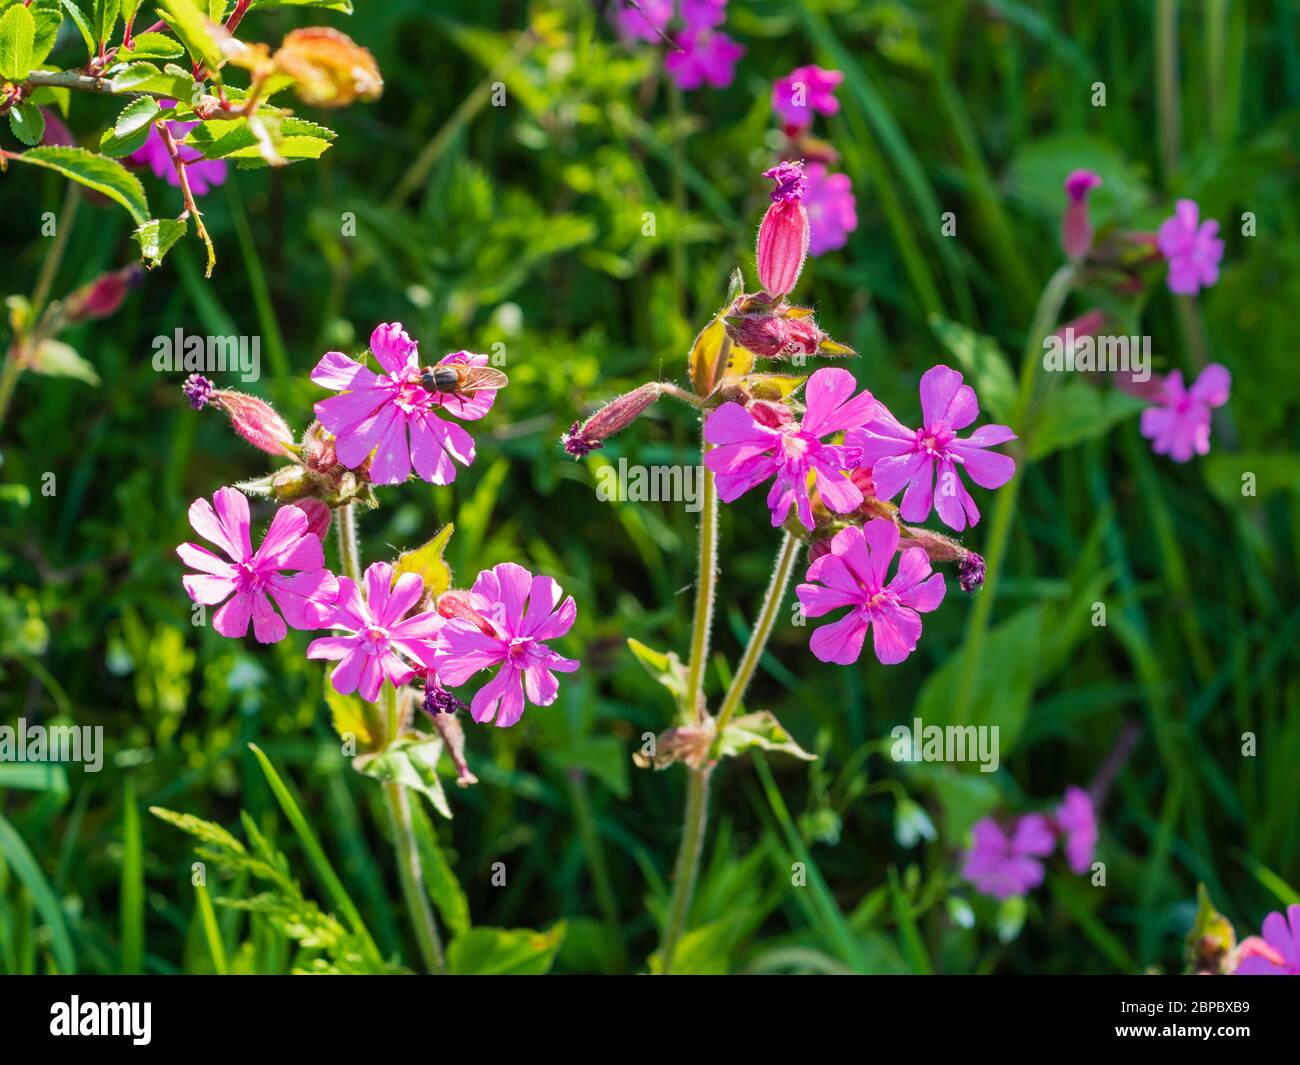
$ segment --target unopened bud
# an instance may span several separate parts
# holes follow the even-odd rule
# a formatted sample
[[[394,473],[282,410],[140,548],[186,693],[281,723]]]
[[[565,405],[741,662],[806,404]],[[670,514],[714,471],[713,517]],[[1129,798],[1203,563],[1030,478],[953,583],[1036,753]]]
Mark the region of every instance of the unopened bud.
[[[567,453],[578,459],[603,446],[603,441],[626,428],[657,400],[662,393],[662,386],[656,382],[650,382],[613,400],[584,423],[575,422],[568,432],[562,437],[562,443]]]
[[[70,323],[106,318],[115,312],[121,305],[128,291],[138,282],[144,271],[138,263],[119,270],[104,274],[69,295],[64,301],[65,314]]]
[[[765,400],[752,400],[747,408],[748,412],[761,424],[767,427],[779,429],[793,421],[793,414],[786,405]]]
[[[271,489],[273,498],[282,503],[296,503],[312,495],[317,485],[317,479],[301,465],[293,464],[277,470],[271,477]]]
[[[773,296],[784,296],[793,290],[799,279],[809,248],[810,230],[807,213],[802,203],[807,184],[802,162],[784,162],[764,172],[764,176],[773,180],[776,186],[771,194],[772,201],[761,223],[757,245],[757,263],[760,280],[765,291]]]
[[[313,422],[304,433],[301,442],[301,460],[308,469],[318,473],[331,473],[339,464],[335,449],[334,438],[327,433],[319,422]]]
[[[825,337],[811,316],[793,318],[756,314],[757,315],[730,316],[725,319],[726,330],[733,343],[747,349],[760,357],[778,359],[800,355],[811,356],[816,354]]]
[[[296,444],[292,433],[287,424],[269,404],[255,396],[228,390],[216,390],[210,394],[210,403],[226,412],[236,433],[249,443],[263,451],[278,456],[293,455]]]
[[[1103,184],[1101,177],[1091,170],[1075,170],[1067,177],[1065,185],[1068,201],[1062,221],[1062,244],[1067,257],[1077,260],[1086,257],[1093,244],[1093,228],[1088,214],[1087,199],[1090,190]]]
[[[449,589],[438,597],[435,609],[440,616],[450,619],[462,619],[470,622],[486,635],[495,636],[496,632],[489,622],[472,606],[469,592],[455,589]]]
[[[323,541],[327,535],[331,524],[332,516],[332,509],[317,498],[305,498],[294,504],[307,516],[307,531]]]

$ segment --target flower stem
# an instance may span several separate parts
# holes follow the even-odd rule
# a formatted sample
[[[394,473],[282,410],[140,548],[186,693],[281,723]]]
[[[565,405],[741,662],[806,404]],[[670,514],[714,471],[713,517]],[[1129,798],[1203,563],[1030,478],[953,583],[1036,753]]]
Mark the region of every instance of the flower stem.
[[[440,936],[424,885],[408,796],[401,783],[387,782],[384,787],[398,859],[398,870],[404,899],[425,967],[432,972],[446,971]],[[361,575],[354,503],[337,507],[335,514],[341,568],[345,576],[360,584]],[[381,744],[397,742],[401,724],[397,690],[386,683],[381,693],[383,704],[382,725],[385,731]]]
[[[953,709],[953,723],[964,724],[968,718],[980,656],[999,582],[1024,467],[1025,420],[1032,410],[1038,369],[1041,360],[1042,342],[1059,318],[1063,306],[1076,280],[1077,267],[1072,262],[1059,268],[1044,288],[1028,332],[1020,369],[1020,387],[1009,421],[1021,436],[1020,471],[999,493],[995,504],[985,553],[986,575],[984,585],[974,604],[967,626],[964,651]]]
[[[760,661],[780,610],[799,551],[800,541],[786,531],[783,538],[769,585],[755,625],[719,712],[711,756],[716,758],[724,730],[740,704]]]
[[[707,661],[717,582],[717,495],[714,474],[706,467],[702,467],[703,481],[696,597],[689,661],[685,705],[683,709],[688,721],[698,722],[703,720],[705,709],[703,682]],[[702,457],[708,446],[702,441]]]
[[[684,931],[697,876],[707,820],[708,783],[711,770],[708,766],[701,768],[689,768],[686,807],[682,839],[675,865],[673,889],[660,946],[660,973],[667,976],[671,973],[674,951]]]

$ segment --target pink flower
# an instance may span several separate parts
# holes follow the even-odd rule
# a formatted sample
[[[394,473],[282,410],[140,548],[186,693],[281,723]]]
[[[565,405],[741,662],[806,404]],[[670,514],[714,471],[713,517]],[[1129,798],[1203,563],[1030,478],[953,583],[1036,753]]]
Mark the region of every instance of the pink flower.
[[[807,185],[803,162],[785,162],[764,172],[763,176],[773,180],[775,186],[771,194],[771,202],[760,225],[756,254],[759,277],[765,291],[774,298],[791,293],[797,283],[809,248],[810,236],[809,218],[802,201]]]
[[[1073,872],[1080,874],[1087,872],[1091,866],[1098,837],[1098,825],[1093,803],[1087,792],[1080,788],[1072,786],[1066,789],[1063,803],[1057,810],[1055,816],[1057,827],[1065,836],[1065,851],[1068,863]]]
[[[1168,454],[1176,462],[1188,462],[1194,453],[1204,455],[1210,450],[1211,408],[1224,405],[1230,396],[1231,376],[1228,370],[1220,364],[1211,364],[1205,368],[1190,389],[1185,389],[1181,372],[1176,370],[1166,376],[1160,386],[1156,405],[1146,408],[1141,414],[1140,429],[1142,435],[1152,440],[1155,454]]]
[[[1292,905],[1287,908],[1285,919],[1281,912],[1272,912],[1265,919],[1262,929],[1264,944],[1259,944],[1254,936],[1243,941],[1243,948],[1250,944],[1251,949],[1245,950],[1246,957],[1235,970],[1235,975],[1300,975],[1300,905]]]
[[[338,581],[338,596],[329,620],[330,627],[347,630],[348,635],[317,638],[308,647],[307,658],[339,661],[330,676],[334,687],[341,695],[357,691],[367,702],[376,702],[385,678],[397,687],[409,681],[416,673],[401,654],[427,668],[432,666],[438,634],[447,621],[433,611],[404,617],[423,595],[423,581],[417,573],[403,573],[394,585],[392,566],[380,561],[369,566],[364,575],[366,590],[364,599],[355,582],[346,576]]]
[[[256,638],[261,643],[276,643],[286,635],[286,623],[299,630],[319,628],[329,613],[340,583],[325,569],[322,542],[309,531],[307,514],[293,505],[278,509],[262,543],[254,554],[251,544],[248,500],[238,490],[226,487],[215,492],[215,508],[205,499],[195,500],[189,508],[190,523],[198,534],[221,549],[229,561],[194,543],[179,544],[177,554],[185,564],[201,572],[182,577],[183,586],[193,601],[211,606],[229,600],[213,617],[214,628],[225,637],[240,638],[246,635],[251,617]],[[271,608],[271,598],[279,606],[283,619]],[[280,571],[299,571],[288,577]]]
[[[696,30],[709,29],[719,25],[725,20],[727,0],[679,0],[682,19],[688,29]]]
[[[992,817],[981,820],[973,828],[971,849],[966,852],[962,875],[980,892],[998,899],[1023,895],[1041,883],[1045,874],[1044,865],[1037,859],[1052,852],[1054,841],[1047,819],[1040,814],[1029,814],[1018,819],[1010,838]]]
[[[1087,207],[1087,196],[1091,189],[1102,185],[1102,178],[1091,170],[1075,170],[1068,175],[1065,184],[1068,202],[1062,221],[1062,242],[1066,255],[1073,259],[1080,259],[1086,256],[1093,244],[1093,230]]]
[[[810,226],[809,253],[815,257],[846,246],[848,234],[857,229],[858,222],[850,177],[843,173],[828,174],[823,163],[810,163],[807,168],[807,190],[803,199]]]
[[[797,596],[807,617],[819,617],[844,605],[853,608],[837,621],[814,631],[809,647],[820,661],[848,665],[859,660],[868,627],[872,628],[875,654],[883,665],[902,663],[914,650],[923,628],[919,614],[936,610],[947,590],[943,574],[932,574],[930,561],[923,547],[912,547],[902,553],[894,578],[886,584],[887,571],[900,539],[896,523],[884,518],[874,518],[862,528],[853,525],[840,531],[830,542],[830,551],[813,562],[806,573],[808,583],[797,586]]]
[[[494,720],[499,728],[514,725],[523,714],[525,692],[528,701],[537,706],[549,706],[556,698],[559,684],[552,671],[574,672],[580,662],[557,655],[543,641],[557,639],[567,633],[576,620],[576,606],[571,596],[560,602],[562,591],[552,577],[534,576],[516,563],[503,563],[480,573],[469,594],[469,607],[479,615],[480,620],[456,616],[445,622],[435,664],[438,675],[447,686],[460,686],[476,672],[500,665],[500,672],[475,695],[469,707],[476,723]]]
[[[335,436],[338,460],[350,469],[359,466],[373,449],[377,451],[369,475],[379,485],[405,482],[412,468],[423,480],[440,485],[451,483],[457,474],[453,460],[469,466],[475,455],[473,438],[462,428],[438,417],[435,408],[444,407],[459,418],[479,419],[493,406],[495,390],[480,390],[470,399],[433,392],[423,388],[417,346],[398,323],[379,325],[371,335],[370,350],[385,372],[378,375],[340,352],[328,352],[311,372],[312,381],[345,394],[315,403],[316,418]],[[438,364],[486,365],[488,357],[461,351],[443,357]]]
[[[1195,201],[1188,199],[1177,200],[1175,214],[1161,224],[1157,232],[1157,243],[1160,251],[1169,262],[1168,287],[1173,293],[1195,295],[1201,287],[1215,285],[1219,276],[1219,264],[1224,254],[1224,242],[1216,236],[1219,226],[1217,221],[1209,220],[1198,224],[1199,208]]]
[[[191,190],[195,196],[201,196],[225,181],[227,174],[227,163],[223,160],[205,160],[197,149],[180,143],[198,123],[194,122],[169,122],[169,129],[177,145],[179,157],[185,164]],[[143,145],[127,157],[126,161],[137,166],[148,166],[155,175],[174,187],[179,187],[179,177],[156,124],[151,127]],[[175,101],[165,100],[160,104],[164,108],[175,107]]]
[[[775,425],[756,417],[752,411],[735,402],[724,403],[709,415],[704,430],[705,440],[717,446],[704,454],[704,465],[716,474],[719,497],[729,503],[773,476],[775,480],[766,500],[772,512],[772,526],[781,526],[794,504],[800,521],[811,530],[814,526],[807,483],[809,474],[814,472],[821,497],[828,508],[839,513],[848,513],[863,503],[862,493],[846,475],[848,464],[844,447],[823,443],[821,438],[867,422],[879,412],[879,405],[867,390],[852,398],[856,382],[847,370],[826,367],[812,374],[806,385],[806,406],[801,425],[790,421]]]
[[[674,7],[673,0],[638,0],[636,7],[624,0],[619,0],[611,10],[611,16],[618,34],[625,42],[644,41],[652,42],[659,41],[673,15]]]
[[[839,111],[839,103],[833,93],[843,80],[844,75],[840,71],[822,69],[814,64],[795,68],[788,76],[776,80],[773,85],[772,106],[788,127],[802,129],[812,124],[814,112],[829,115]]]
[[[985,425],[963,440],[954,432],[971,424],[978,414],[978,402],[972,387],[964,385],[961,373],[943,365],[929,369],[919,382],[924,426],[914,431],[903,426],[882,406],[877,417],[863,428],[846,434],[844,446],[860,448],[860,464],[871,468],[878,499],[888,500],[907,487],[899,512],[906,522],[925,521],[933,505],[946,525],[958,531],[979,521],[979,511],[956,472],[959,465],[976,484],[991,490],[1006,484],[1016,471],[1013,458],[984,450],[1016,438],[1014,433],[1005,425]],[[934,483],[936,466],[939,472],[937,497]]]
[[[667,73],[681,90],[691,91],[706,83],[718,88],[724,88],[731,84],[734,76],[734,66],[745,51],[744,47],[725,34],[707,29],[696,30],[688,28],[673,38],[681,51],[671,51],[665,56],[664,65]]]

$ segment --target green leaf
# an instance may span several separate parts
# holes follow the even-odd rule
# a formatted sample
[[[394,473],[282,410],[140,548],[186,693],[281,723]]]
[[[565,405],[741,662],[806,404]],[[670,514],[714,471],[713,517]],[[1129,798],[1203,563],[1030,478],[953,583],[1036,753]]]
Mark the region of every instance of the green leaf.
[[[194,59],[206,65],[210,71],[215,71],[220,64],[222,57],[220,48],[212,34],[206,8],[191,0],[157,0],[158,12],[172,28]]]
[[[816,756],[802,749],[770,711],[759,711],[732,718],[724,729],[719,746],[719,753],[723,756],[738,756],[755,747],[787,754],[803,760],[815,760]]]
[[[17,138],[26,145],[34,146],[40,143],[45,129],[45,119],[39,107],[29,101],[25,101],[9,112],[9,123],[12,131]]]
[[[728,955],[736,943],[735,922],[734,917],[726,917],[691,930],[683,935],[674,949],[672,971],[678,975],[725,975],[729,969]],[[663,972],[660,955],[658,950],[649,957],[649,968],[652,975]]]
[[[113,128],[106,129],[101,136],[100,145],[101,154],[114,158],[122,158],[131,154],[143,146],[148,137],[150,127],[145,125],[124,138],[119,137]],[[153,99],[150,97],[143,97],[140,99]]]
[[[546,760],[563,772],[580,770],[599,780],[620,799],[628,798],[630,791],[627,755],[622,742],[612,736],[591,736],[572,740],[557,750],[546,754]]]
[[[167,252],[184,236],[188,228],[188,221],[179,219],[154,219],[146,222],[135,230],[132,235],[141,246],[141,258],[150,269],[160,265]]]
[[[404,573],[416,573],[423,581],[426,592],[436,597],[450,588],[452,580],[451,570],[444,560],[444,553],[454,530],[454,524],[448,523],[430,540],[420,548],[402,553],[399,557],[393,571],[393,583]]]
[[[54,47],[63,19],[63,11],[62,0],[33,0],[28,9],[35,21],[35,34],[33,44],[32,64],[33,70],[43,64]]]
[[[93,57],[97,54],[97,44],[91,22],[83,10],[72,0],[62,0],[64,8],[71,17],[78,29],[87,48],[88,56]]]
[[[32,70],[36,26],[33,16],[26,6],[19,4],[8,9],[0,19],[0,75],[9,81],[18,82],[26,80]]]
[[[143,33],[133,39],[131,49],[118,52],[117,60],[131,62],[146,59],[173,59],[185,55],[185,48],[172,37],[159,33]]]
[[[325,698],[331,712],[331,721],[339,738],[354,737],[359,747],[363,749],[373,748],[374,744],[363,701],[355,694],[346,695],[340,694],[326,676],[324,686]]]
[[[1027,458],[1038,461],[1056,450],[1105,434],[1118,422],[1141,411],[1147,404],[1133,395],[1112,389],[1102,391],[1081,380],[1073,380],[1045,397],[1031,430],[1027,434]]]
[[[319,8],[337,11],[347,14],[353,14],[353,5],[352,0],[253,0],[252,9],[263,9],[294,6]]]
[[[449,946],[447,957],[450,973],[460,975],[543,975],[549,970],[566,932],[566,924],[562,920],[545,932],[524,929],[474,928],[454,939]]]
[[[1243,499],[1262,500],[1282,491],[1300,494],[1300,455],[1286,452],[1232,452],[1216,451],[1202,460],[1205,480],[1211,491],[1225,504],[1241,503]],[[1253,496],[1246,496],[1246,489],[1253,489]]]
[[[633,638],[629,638],[627,642],[629,648],[651,677],[663,685],[679,700],[685,698],[687,683],[687,671],[685,666],[674,652],[660,652]]]
[[[153,97],[143,96],[134,100],[126,106],[118,116],[113,128],[114,132],[118,138],[125,138],[139,131],[147,131],[160,112],[160,106]]]
[[[988,337],[977,334],[962,325],[933,314],[928,318],[932,331],[959,363],[968,383],[974,388],[985,411],[992,419],[1005,421],[1011,416],[1018,390],[1015,375],[996,341]]]
[[[124,24],[129,25],[133,23],[136,14],[142,4],[142,0],[120,0],[120,14]]]
[[[136,92],[160,94],[186,103],[193,98],[193,92],[196,82],[190,74],[174,64],[168,64],[162,72],[154,64],[146,62],[135,62],[113,77],[112,86],[114,93]]]
[[[450,820],[453,815],[435,768],[445,746],[441,738],[435,735],[401,740],[376,753],[359,755],[352,763],[359,772],[383,782],[395,782],[424,794],[439,813]]]
[[[76,961],[64,917],[62,905],[23,839],[4,817],[0,814],[0,857],[22,883],[49,930],[51,950],[59,972],[65,975],[76,973]]]
[[[117,162],[79,147],[44,146],[11,156],[13,160],[31,164],[55,171],[106,196],[126,208],[138,224],[142,224],[149,219],[149,210],[143,187],[138,179]]]
[[[38,374],[55,377],[71,377],[95,386],[100,385],[100,379],[93,366],[79,355],[75,350],[65,343],[48,337],[38,344],[31,358],[29,369]]]
[[[94,0],[94,27],[97,43],[103,45],[109,40],[116,26],[121,7],[120,0]]]
[[[440,913],[452,936],[458,936],[468,931],[471,925],[468,901],[438,841],[432,825],[422,806],[412,803],[411,808],[422,869],[428,894]]]

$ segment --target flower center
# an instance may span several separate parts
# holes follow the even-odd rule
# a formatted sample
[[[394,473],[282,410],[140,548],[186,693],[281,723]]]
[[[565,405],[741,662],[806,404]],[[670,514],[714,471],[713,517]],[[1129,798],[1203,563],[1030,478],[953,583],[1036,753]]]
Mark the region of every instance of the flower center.
[[[802,462],[819,445],[819,441],[795,429],[783,431],[781,441],[781,454],[786,464],[796,464]]]
[[[937,457],[944,456],[955,435],[945,424],[938,424],[920,429],[916,431],[915,445],[917,450],[926,452]]]
[[[379,626],[368,625],[357,634],[368,644],[367,650],[370,655],[380,655],[388,649],[389,634],[387,630]]]
[[[418,370],[414,368],[407,368],[400,374],[389,374],[392,385],[393,401],[400,411],[407,414],[428,409],[432,401],[430,394],[421,384]]]
[[[235,582],[236,590],[241,593],[259,592],[264,586],[264,578],[254,567],[250,561],[234,562],[235,572]]]
[[[532,652],[536,641],[531,637],[516,637],[511,639],[506,655],[509,662],[519,668],[524,668]]]

